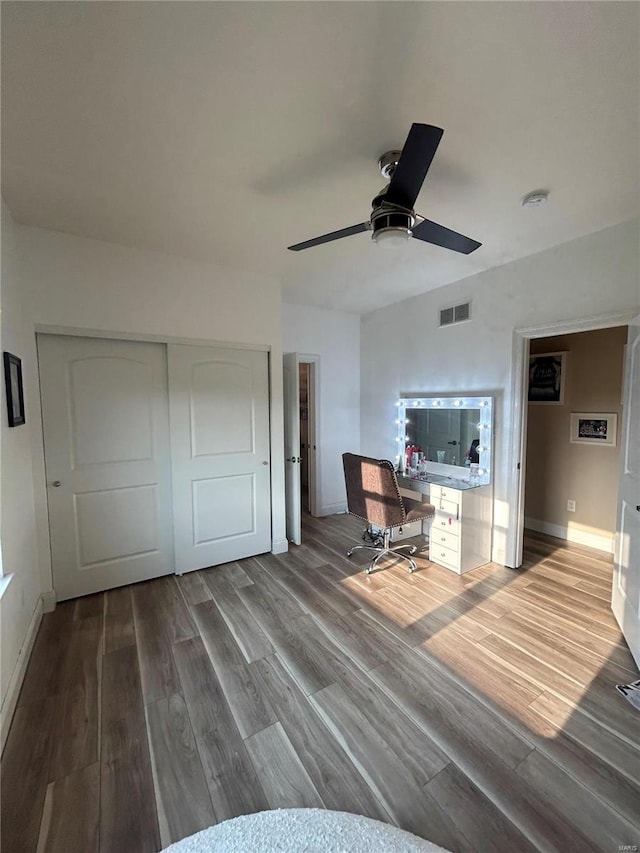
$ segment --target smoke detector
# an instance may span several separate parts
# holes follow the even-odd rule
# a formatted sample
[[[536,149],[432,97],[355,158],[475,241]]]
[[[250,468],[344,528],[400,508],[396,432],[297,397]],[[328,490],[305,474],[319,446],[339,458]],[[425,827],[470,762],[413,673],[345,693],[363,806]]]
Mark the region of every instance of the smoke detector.
[[[536,190],[529,193],[523,197],[521,203],[523,207],[539,207],[545,204],[548,198],[549,192],[548,190]]]

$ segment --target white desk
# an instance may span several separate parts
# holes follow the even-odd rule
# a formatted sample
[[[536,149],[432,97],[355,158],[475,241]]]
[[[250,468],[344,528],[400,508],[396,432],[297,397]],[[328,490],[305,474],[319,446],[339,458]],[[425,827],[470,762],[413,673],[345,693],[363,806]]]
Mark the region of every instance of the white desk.
[[[493,490],[491,485],[475,485],[467,481],[431,474],[416,478],[398,474],[399,487],[427,496],[436,509],[429,536],[429,556],[431,560],[456,573],[461,574],[490,562],[493,501]]]

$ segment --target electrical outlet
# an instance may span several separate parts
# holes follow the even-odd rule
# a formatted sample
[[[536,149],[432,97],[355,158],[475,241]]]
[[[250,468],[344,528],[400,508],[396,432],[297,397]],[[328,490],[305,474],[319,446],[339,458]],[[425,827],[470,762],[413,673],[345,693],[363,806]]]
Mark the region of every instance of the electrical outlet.
[[[575,512],[576,510],[576,504],[575,500],[567,500],[567,511],[571,512]]]

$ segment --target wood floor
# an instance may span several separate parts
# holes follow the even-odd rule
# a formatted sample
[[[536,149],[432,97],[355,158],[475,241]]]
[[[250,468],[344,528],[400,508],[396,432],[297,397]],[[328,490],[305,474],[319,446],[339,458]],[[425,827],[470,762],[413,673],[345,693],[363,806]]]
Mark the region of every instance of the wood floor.
[[[534,534],[527,536],[525,569],[516,573],[492,564],[460,577],[423,559],[412,576],[400,564],[365,577],[362,552],[347,561],[343,551],[360,538],[361,526],[345,515],[305,520],[304,545],[280,556],[267,555],[179,577],[169,577],[65,603],[43,618],[3,758],[2,789],[2,853],[150,853],[217,821],[266,808],[314,806],[359,813],[396,824],[454,851],[617,851],[620,845],[640,845],[640,715],[613,688],[639,677],[609,610],[611,563],[601,554]]]

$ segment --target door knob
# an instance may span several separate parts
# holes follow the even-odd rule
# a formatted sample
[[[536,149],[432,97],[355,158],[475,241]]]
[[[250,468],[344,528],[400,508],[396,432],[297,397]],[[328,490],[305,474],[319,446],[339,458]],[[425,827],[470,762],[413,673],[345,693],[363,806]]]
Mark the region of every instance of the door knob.
[[[57,480],[54,480],[51,485],[56,488],[61,486],[61,481]]]
[[[262,465],[266,466],[270,463],[266,460],[265,459],[262,463]]]

